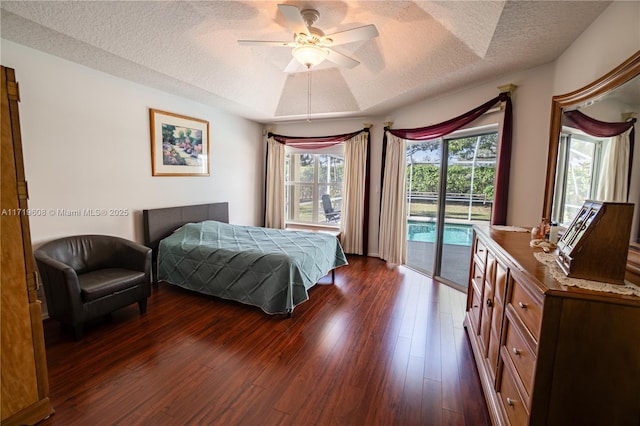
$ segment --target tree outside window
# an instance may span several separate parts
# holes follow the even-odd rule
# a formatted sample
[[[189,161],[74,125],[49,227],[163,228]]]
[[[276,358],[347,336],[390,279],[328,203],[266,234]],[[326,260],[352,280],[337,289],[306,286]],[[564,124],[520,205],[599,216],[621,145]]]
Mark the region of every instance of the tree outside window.
[[[322,195],[329,194],[334,211],[341,211],[344,170],[344,154],[287,153],[285,161],[285,216],[287,225],[297,223],[333,226],[338,227],[340,223],[339,216],[326,214],[322,201]]]
[[[440,182],[440,170],[442,166],[442,143],[447,143],[447,175],[446,214],[448,218],[476,220],[490,220],[494,195],[497,152],[497,132],[492,132],[459,138],[414,142],[407,145],[407,189],[409,208],[409,216],[436,218],[437,201]]]

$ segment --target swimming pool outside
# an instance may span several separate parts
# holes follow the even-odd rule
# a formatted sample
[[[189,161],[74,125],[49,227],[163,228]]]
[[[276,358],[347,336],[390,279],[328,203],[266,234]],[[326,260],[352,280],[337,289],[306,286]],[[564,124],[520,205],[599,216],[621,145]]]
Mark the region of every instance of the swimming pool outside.
[[[473,224],[444,223],[444,244],[471,246],[473,237]],[[435,242],[436,232],[436,222],[428,222],[409,220],[407,224],[407,241],[429,242],[431,243]]]

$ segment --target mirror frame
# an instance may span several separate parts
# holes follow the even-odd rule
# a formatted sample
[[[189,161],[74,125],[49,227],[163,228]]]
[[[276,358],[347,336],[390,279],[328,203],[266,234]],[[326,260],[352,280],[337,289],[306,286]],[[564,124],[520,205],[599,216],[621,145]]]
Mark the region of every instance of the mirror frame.
[[[578,90],[565,94],[552,97],[552,102],[546,180],[542,217],[549,218],[551,217],[553,203],[559,139],[561,130],[562,112],[564,108],[582,106],[599,98],[611,92],[636,77],[640,75],[640,51],[637,52],[620,65],[599,79]]]

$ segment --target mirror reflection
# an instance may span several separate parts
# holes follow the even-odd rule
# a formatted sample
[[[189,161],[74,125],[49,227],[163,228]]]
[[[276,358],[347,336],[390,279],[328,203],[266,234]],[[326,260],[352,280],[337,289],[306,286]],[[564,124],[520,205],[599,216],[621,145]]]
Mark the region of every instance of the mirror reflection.
[[[559,136],[552,220],[564,226],[568,225],[586,200],[625,202],[640,199],[636,194],[631,193],[632,174],[640,171],[640,167],[633,167],[634,158],[639,151],[633,149],[635,116],[640,109],[640,76],[587,105],[571,109],[566,107],[563,111],[561,132]]]
[[[549,162],[544,214],[554,222],[566,227],[579,211],[585,200],[628,202],[635,203],[634,223],[630,241],[640,242],[640,149],[636,130],[638,114],[640,110],[640,72],[636,53],[631,72],[611,84],[607,91],[587,96],[594,89],[585,90],[586,95],[564,95],[554,98],[552,117],[552,136],[549,154],[556,162]],[[557,128],[557,137],[553,140],[554,124]]]

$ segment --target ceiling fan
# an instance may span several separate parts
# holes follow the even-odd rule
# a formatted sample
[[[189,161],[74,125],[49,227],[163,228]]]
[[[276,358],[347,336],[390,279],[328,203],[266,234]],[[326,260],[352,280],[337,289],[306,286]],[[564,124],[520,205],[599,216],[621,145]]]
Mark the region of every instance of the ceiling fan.
[[[292,52],[293,58],[285,68],[284,72],[296,72],[302,64],[308,69],[319,64],[325,60],[346,68],[352,68],[358,65],[358,61],[332,49],[332,47],[348,43],[367,40],[378,36],[379,34],[375,26],[371,24],[327,35],[321,30],[313,26],[320,16],[319,12],[314,9],[307,9],[301,10],[296,6],[284,4],[279,4],[278,9],[284,17],[293,33],[293,41],[287,41],[238,40],[239,45],[248,45],[286,47],[293,48]]]

